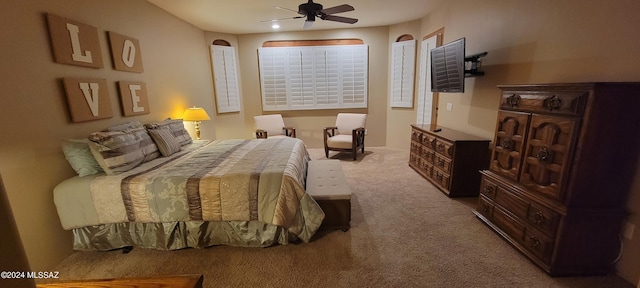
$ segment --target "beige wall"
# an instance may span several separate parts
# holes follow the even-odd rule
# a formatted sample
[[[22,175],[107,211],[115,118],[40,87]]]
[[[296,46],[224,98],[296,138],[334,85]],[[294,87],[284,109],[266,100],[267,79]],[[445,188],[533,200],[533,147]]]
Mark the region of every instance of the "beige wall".
[[[78,138],[111,125],[133,120],[149,122],[168,117],[180,118],[183,108],[194,105],[206,108],[213,120],[202,123],[202,138],[248,138],[253,136],[253,115],[262,115],[256,50],[264,41],[351,38],[359,38],[369,45],[369,108],[349,111],[369,114],[367,145],[409,149],[409,125],[415,121],[415,109],[389,108],[389,46],[399,35],[408,34],[419,40],[441,27],[445,28],[444,43],[463,37],[467,37],[467,54],[489,51],[483,63],[486,76],[466,79],[466,94],[440,94],[439,124],[489,138],[493,136],[499,93],[496,84],[586,81],[640,81],[637,62],[640,57],[640,38],[635,37],[640,20],[635,14],[640,8],[638,0],[609,1],[606,7],[594,1],[567,0],[557,1],[547,0],[532,2],[502,0],[472,1],[442,1],[441,6],[421,19],[385,27],[354,29],[237,35],[202,31],[142,0],[81,0],[35,1],[5,0],[0,3],[0,20],[3,25],[0,60],[3,92],[0,108],[0,169],[22,241],[33,270],[46,270],[71,253],[71,233],[61,229],[51,195],[52,187],[74,174],[59,149],[63,138]],[[93,69],[53,63],[43,12],[51,12],[98,28],[105,68]],[[70,123],[60,77],[91,77],[107,79],[114,118],[84,123]],[[215,39],[227,40],[237,49],[242,103],[242,112],[217,114],[215,110],[208,45]],[[112,69],[105,31],[112,31],[139,39],[142,51],[145,73],[116,72]],[[311,147],[322,147],[321,127],[333,125],[338,110],[282,111],[286,124],[297,127],[299,136]],[[146,82],[152,114],[133,117],[121,117],[115,83],[120,79]],[[632,283],[637,283],[640,276],[640,241],[639,226],[633,240],[625,240],[625,249],[617,266],[619,274]],[[640,180],[634,184],[629,204],[631,222],[640,225]],[[443,109],[447,102],[455,105],[452,112]]]
[[[556,1],[552,0],[534,1],[516,1],[504,0],[472,1],[445,1],[436,9],[421,19],[421,38],[444,26],[444,44],[466,36],[466,55],[488,51],[483,63],[486,76],[466,79],[466,93],[440,93],[438,124],[491,139],[494,132],[500,91],[495,86],[501,84],[608,81],[640,81],[638,67],[640,56],[640,37],[636,37],[640,19],[637,14],[640,9],[640,2],[633,0],[622,0],[610,1],[605,5],[596,1]],[[617,265],[618,274],[632,283],[638,283],[640,275],[640,235],[637,228],[633,240],[624,239],[624,251]],[[638,169],[636,181],[630,192],[628,221],[640,229],[640,169]],[[408,139],[406,143],[388,140],[388,146],[408,147],[409,134],[403,129],[388,129],[387,139]],[[388,127],[406,127],[408,117],[388,117]],[[413,26],[393,25],[391,31],[396,34],[414,33]],[[446,111],[446,103],[453,103],[453,111]]]
[[[111,125],[135,120],[145,123],[169,117],[180,118],[185,107],[196,105],[213,112],[212,88],[207,48],[204,44],[204,32],[172,16],[145,1],[117,0],[37,1],[5,0],[0,3],[1,64],[0,77],[3,87],[0,109],[0,169],[15,219],[31,268],[35,271],[45,271],[71,253],[72,232],[62,230],[52,198],[52,187],[75,174],[64,158],[60,148],[61,141],[66,138],[84,138],[91,132],[103,129]],[[51,13],[97,27],[105,68],[95,69],[54,63],[44,13]],[[102,78],[107,80],[114,118],[83,123],[71,123],[61,83],[61,77],[79,77]],[[145,73],[118,72],[113,69],[105,31],[112,31],[138,39],[140,43]],[[151,114],[133,117],[122,117],[115,81],[121,80],[146,82]],[[202,136],[207,137],[215,134],[214,126],[203,123]]]
[[[369,71],[368,108],[364,109],[330,110],[299,111],[288,111],[270,112],[265,114],[281,113],[287,125],[296,127],[297,137],[303,140],[308,147],[316,148],[323,147],[322,128],[335,125],[335,117],[338,112],[368,113],[366,126],[368,131],[365,142],[367,146],[384,146],[386,137],[386,117],[388,54],[388,27],[375,27],[373,28],[294,32],[252,34],[238,35],[238,61],[242,74],[241,78],[243,107],[243,111],[239,114],[222,116],[229,119],[223,122],[229,126],[217,128],[219,138],[242,138],[253,137],[255,128],[253,121],[253,116],[262,114],[260,82],[257,58],[257,50],[265,41],[286,40],[343,39],[354,38],[363,40],[365,44],[369,45]]]

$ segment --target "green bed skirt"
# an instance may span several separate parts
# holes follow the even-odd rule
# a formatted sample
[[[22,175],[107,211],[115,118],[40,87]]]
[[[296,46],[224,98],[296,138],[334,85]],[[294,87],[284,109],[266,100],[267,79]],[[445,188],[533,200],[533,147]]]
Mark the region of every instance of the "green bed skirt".
[[[188,222],[152,223],[120,223],[91,226],[73,229],[74,239],[74,250],[106,251],[128,247],[147,248],[163,250],[174,250],[186,248],[203,248],[216,245],[224,245],[248,247],[269,247],[277,244],[284,245],[299,239],[282,227],[255,221],[232,221],[224,222],[190,221]]]

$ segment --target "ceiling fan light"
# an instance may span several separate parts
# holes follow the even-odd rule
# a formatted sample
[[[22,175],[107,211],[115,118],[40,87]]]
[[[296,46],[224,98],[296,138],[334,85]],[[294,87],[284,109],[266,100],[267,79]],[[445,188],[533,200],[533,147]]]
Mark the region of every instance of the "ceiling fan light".
[[[313,25],[314,21],[305,21],[304,26],[303,24],[303,29],[310,29]]]

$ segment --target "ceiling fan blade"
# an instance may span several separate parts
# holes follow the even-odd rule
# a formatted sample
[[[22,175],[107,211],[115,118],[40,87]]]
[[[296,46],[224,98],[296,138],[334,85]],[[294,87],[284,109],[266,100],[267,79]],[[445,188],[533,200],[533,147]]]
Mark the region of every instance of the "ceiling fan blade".
[[[288,8],[278,6],[274,6],[274,8],[282,10],[290,11],[295,13],[300,14],[299,11],[290,9]]]
[[[357,22],[358,20],[359,19],[344,17],[331,15],[328,15],[321,17],[321,19],[326,20],[340,22],[344,23],[353,24]]]
[[[342,4],[344,5],[341,5],[324,9],[320,10],[320,12],[328,15],[331,14],[341,13],[345,12],[354,11],[354,7],[351,7],[353,6],[346,4]]]
[[[265,20],[259,22],[274,22],[282,20],[297,19],[306,17],[304,16],[295,16],[293,17],[281,18],[277,19]]]
[[[305,21],[303,28],[304,29],[308,29],[312,27],[314,22],[316,21]]]

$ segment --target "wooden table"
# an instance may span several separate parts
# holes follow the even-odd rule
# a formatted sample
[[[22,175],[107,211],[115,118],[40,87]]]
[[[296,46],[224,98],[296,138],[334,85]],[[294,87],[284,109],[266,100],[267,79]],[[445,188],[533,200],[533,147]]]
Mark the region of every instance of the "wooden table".
[[[111,288],[115,287],[128,288],[156,288],[160,287],[183,288],[202,288],[203,279],[203,275],[178,275],[174,276],[160,276],[156,277],[134,278],[106,279],[84,280],[61,281],[57,283],[41,284],[37,284],[37,288],[65,288],[74,287],[105,288],[107,287]]]

